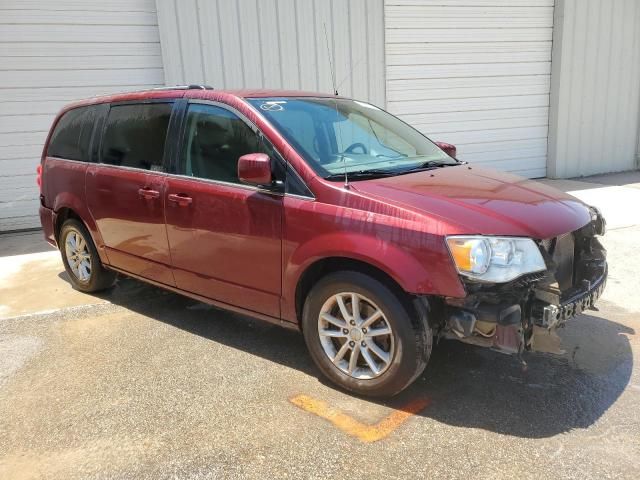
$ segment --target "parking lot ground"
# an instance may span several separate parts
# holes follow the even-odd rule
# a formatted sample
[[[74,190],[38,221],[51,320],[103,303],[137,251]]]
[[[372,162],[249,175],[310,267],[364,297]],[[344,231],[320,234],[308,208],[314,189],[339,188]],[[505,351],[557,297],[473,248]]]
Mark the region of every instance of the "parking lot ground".
[[[640,352],[640,260],[635,248],[640,242],[640,221],[628,220],[635,212],[614,197],[640,199],[640,188],[617,185],[613,193],[607,184],[581,181],[563,188],[600,198],[603,211],[626,208],[630,214],[612,223],[604,241],[609,252],[610,278],[598,311],[588,311],[560,330],[562,354],[526,354],[527,369],[512,357],[454,342],[437,344],[427,369],[412,387],[390,401],[374,401],[347,394],[326,383],[310,360],[300,334],[223,311],[124,277],[102,296],[84,295],[69,286],[58,254],[39,240],[40,233],[0,237],[0,438],[0,479],[52,478],[343,478],[637,478],[640,467],[640,376],[635,360]]]

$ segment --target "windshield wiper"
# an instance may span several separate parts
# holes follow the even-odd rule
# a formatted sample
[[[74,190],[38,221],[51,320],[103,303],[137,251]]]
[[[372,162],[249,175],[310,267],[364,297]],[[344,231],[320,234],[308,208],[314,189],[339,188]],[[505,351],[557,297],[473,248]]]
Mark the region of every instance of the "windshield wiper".
[[[430,160],[419,165],[402,171],[399,173],[408,173],[439,168],[451,166],[461,165],[463,162],[450,163],[450,162],[439,160]]]
[[[349,181],[354,180],[360,180],[384,177],[392,176],[397,174],[400,172],[395,171],[370,169],[372,170],[364,170],[347,172],[346,174]],[[345,178],[345,173],[344,172],[338,173],[331,174],[323,178],[326,180],[332,181],[337,180],[341,180]]]

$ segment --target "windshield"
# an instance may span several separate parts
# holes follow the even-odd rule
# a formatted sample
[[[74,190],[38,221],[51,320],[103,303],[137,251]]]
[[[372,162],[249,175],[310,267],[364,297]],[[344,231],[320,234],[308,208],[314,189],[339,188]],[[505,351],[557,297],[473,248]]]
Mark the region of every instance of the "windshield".
[[[416,169],[459,164],[421,133],[394,116],[373,105],[355,100],[326,98],[300,98],[256,98],[247,100],[263,114],[320,176],[332,179],[346,173],[365,173],[396,174]]]

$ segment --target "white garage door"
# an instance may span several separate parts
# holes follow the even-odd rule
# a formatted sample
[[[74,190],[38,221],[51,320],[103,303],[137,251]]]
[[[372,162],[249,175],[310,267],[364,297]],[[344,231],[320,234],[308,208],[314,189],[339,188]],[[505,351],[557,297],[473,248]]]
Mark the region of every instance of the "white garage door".
[[[385,0],[386,61],[388,109],[412,124],[435,140],[450,142],[458,146],[459,158],[473,163],[513,172],[529,177],[545,177],[547,141],[553,16],[554,0]]]
[[[154,0],[56,0],[1,0],[0,5],[0,231],[38,227],[38,192],[35,173],[47,132],[56,113],[63,105],[73,100],[104,93],[162,85],[164,80],[156,12]]]

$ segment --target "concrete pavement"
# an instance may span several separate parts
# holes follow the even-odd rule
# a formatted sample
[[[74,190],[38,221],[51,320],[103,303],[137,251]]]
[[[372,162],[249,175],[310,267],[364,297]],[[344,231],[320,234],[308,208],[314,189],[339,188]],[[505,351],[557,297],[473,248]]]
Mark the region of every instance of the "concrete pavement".
[[[551,182],[599,206],[608,218],[610,229],[604,241],[610,253],[610,279],[598,312],[587,312],[561,330],[563,355],[528,355],[526,371],[513,358],[455,342],[443,342],[435,348],[430,365],[412,388],[390,402],[376,402],[346,394],[325,383],[313,365],[299,334],[228,313],[129,279],[121,279],[114,289],[98,297],[75,292],[68,284],[58,255],[35,235],[0,237],[0,420],[0,478],[342,478],[636,478],[640,467],[640,375],[634,360],[639,353],[640,263],[635,247],[640,243],[640,220],[628,205],[638,205],[640,190],[628,175],[620,180],[584,179],[573,183]],[[381,428],[388,434],[372,442],[364,441],[349,428]],[[314,412],[291,402],[302,394],[327,407]],[[417,398],[429,400],[418,413],[402,415]]]

